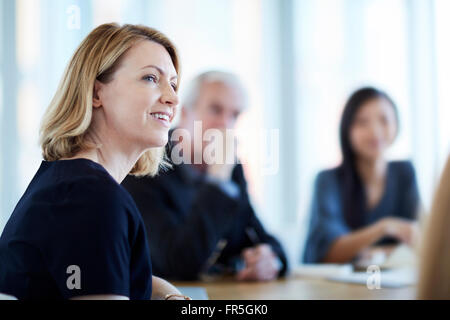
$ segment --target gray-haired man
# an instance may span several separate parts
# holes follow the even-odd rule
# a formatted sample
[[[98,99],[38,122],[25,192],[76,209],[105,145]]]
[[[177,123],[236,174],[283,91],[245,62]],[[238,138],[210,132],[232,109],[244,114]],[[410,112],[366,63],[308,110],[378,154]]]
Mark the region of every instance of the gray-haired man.
[[[256,216],[250,203],[246,187],[246,182],[241,165],[233,161],[225,161],[236,158],[226,156],[231,151],[224,147],[230,139],[225,135],[219,136],[234,128],[237,119],[246,106],[246,94],[238,78],[231,73],[212,71],[198,75],[190,84],[182,102],[183,106],[179,125],[171,134],[172,145],[168,150],[168,155],[174,164],[173,168],[155,178],[137,178],[130,176],[122,184],[132,195],[140,210],[147,228],[154,274],[168,278],[184,280],[195,279],[205,272],[233,272],[238,280],[271,280],[284,275],[287,269],[287,260],[282,248],[278,241],[266,232]],[[215,140],[217,147],[211,155],[224,152],[223,161],[213,161],[205,158],[206,150]],[[204,139],[211,132],[215,134],[215,139]]]

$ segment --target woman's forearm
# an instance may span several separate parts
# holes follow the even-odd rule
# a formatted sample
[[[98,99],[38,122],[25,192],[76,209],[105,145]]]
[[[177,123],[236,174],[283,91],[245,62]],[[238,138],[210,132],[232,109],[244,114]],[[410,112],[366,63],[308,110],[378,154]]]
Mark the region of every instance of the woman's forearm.
[[[175,287],[168,282],[156,276],[152,276],[152,293],[151,300],[164,300],[167,294],[172,294],[181,295],[181,292]],[[128,300],[129,298],[124,296],[112,295],[89,295],[85,296],[78,296],[71,299],[78,300]]]
[[[154,276],[152,276],[152,294],[151,299],[154,300],[164,300],[167,294],[177,294],[181,295],[181,292],[175,287],[168,282],[158,277]]]
[[[385,235],[384,222],[380,221],[372,225],[338,238],[331,246],[323,261],[326,263],[343,263],[348,262],[360,253],[360,252],[374,243]]]

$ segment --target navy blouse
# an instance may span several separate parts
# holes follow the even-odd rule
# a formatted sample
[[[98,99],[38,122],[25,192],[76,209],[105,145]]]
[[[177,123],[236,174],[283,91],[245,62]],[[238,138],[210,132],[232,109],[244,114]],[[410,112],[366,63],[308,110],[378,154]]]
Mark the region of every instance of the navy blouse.
[[[384,193],[379,203],[373,209],[365,211],[361,225],[353,229],[348,226],[345,220],[343,209],[343,201],[342,190],[337,168],[320,172],[316,178],[315,187],[310,216],[310,225],[303,258],[303,262],[308,263],[320,263],[324,258],[333,242],[338,238],[355,230],[372,224],[385,217],[398,217],[413,220],[416,218],[420,200],[418,190],[414,169],[411,163],[407,161],[396,161],[388,163],[388,168]],[[395,243],[394,239],[383,238],[377,244]]]
[[[150,299],[152,287],[150,256],[145,228],[139,212],[131,196],[108,173],[100,164],[86,159],[73,159],[75,160],[43,161],[39,169],[14,210],[0,237],[0,292],[12,295],[20,299],[66,299],[77,296],[99,294],[111,294],[127,296],[131,299]]]

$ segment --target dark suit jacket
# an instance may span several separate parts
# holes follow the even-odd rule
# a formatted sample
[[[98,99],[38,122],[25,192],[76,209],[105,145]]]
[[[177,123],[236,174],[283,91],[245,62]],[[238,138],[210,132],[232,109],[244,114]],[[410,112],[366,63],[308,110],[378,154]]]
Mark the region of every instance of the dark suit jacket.
[[[225,239],[227,244],[221,253],[217,262],[232,268],[244,248],[253,246],[258,243],[266,243],[270,245],[279,258],[283,265],[279,275],[284,275],[287,269],[287,259],[279,242],[265,231],[251,206],[246,188],[246,183],[241,165],[236,165],[232,174],[232,180],[239,186],[240,194],[237,198],[232,198],[217,185],[206,181],[204,176],[189,165],[177,165],[165,172],[154,178],[129,176],[124,180],[123,185],[130,193],[134,199],[143,217],[147,230],[154,274],[166,278],[184,280],[196,279],[203,270],[208,259],[213,253],[220,240]],[[249,235],[248,227],[253,235]]]

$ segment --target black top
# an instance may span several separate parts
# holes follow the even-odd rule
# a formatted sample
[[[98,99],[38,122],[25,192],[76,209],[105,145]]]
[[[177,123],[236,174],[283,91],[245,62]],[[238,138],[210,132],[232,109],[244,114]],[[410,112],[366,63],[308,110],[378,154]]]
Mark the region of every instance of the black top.
[[[133,197],[142,215],[149,234],[149,244],[151,250],[154,274],[167,278],[185,280],[196,279],[203,272],[208,270],[207,266],[214,261],[210,257],[221,254],[214,265],[222,265],[232,272],[240,268],[239,257],[243,249],[261,243],[266,243],[270,245],[282,263],[282,268],[279,274],[283,276],[287,267],[287,260],[282,248],[278,241],[266,232],[255,214],[249,201],[246,185],[241,164],[236,166],[232,174],[232,180],[236,185],[239,192],[237,196],[233,198],[224,189],[208,180],[206,176],[190,165],[173,165],[173,169],[163,172],[155,178],[137,178],[129,175],[122,183]],[[225,239],[226,245],[222,251],[218,250],[218,245]]]
[[[12,295],[20,299],[66,299],[77,296],[97,294],[111,294],[127,296],[131,299],[150,299],[152,287],[150,254],[148,248],[145,228],[138,209],[130,196],[107,172],[101,165],[86,159],[74,159],[76,160],[44,161],[14,210],[2,233],[0,240],[0,292]]]
[[[409,161],[395,161],[389,163],[387,173],[384,193],[378,204],[373,209],[365,211],[361,224],[353,228],[349,227],[344,216],[342,187],[343,183],[338,168],[323,171],[319,173],[316,179],[311,211],[309,232],[303,258],[306,263],[320,263],[327,253],[331,244],[338,238],[355,230],[372,224],[386,217],[398,217],[412,220],[416,218],[420,202],[418,189],[413,166]],[[392,238],[385,237],[375,244],[377,245],[398,243],[398,241]]]

